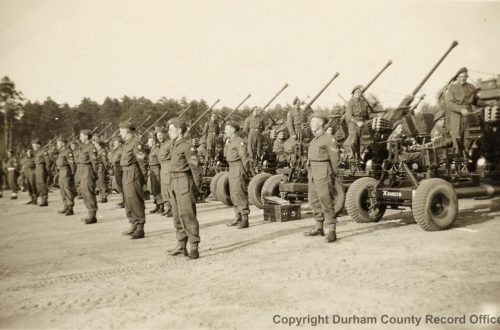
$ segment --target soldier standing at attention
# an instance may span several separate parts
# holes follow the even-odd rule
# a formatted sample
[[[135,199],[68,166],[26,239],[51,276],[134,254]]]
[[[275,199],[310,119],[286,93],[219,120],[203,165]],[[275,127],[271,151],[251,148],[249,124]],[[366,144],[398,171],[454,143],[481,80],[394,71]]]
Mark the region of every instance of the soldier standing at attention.
[[[23,171],[26,179],[29,196],[31,197],[31,200],[26,203],[28,205],[33,204],[37,204],[37,194],[35,177],[35,173],[36,165],[34,159],[33,154],[31,149],[27,149],[25,158],[23,160]]]
[[[227,137],[224,151],[224,155],[229,165],[229,173],[228,173],[230,193],[231,199],[234,205],[235,215],[235,220],[226,224],[229,226],[238,226],[239,229],[247,228],[249,225],[248,214],[249,216],[249,209],[247,195],[247,186],[250,167],[248,156],[247,149],[243,140],[237,133],[239,131],[239,127],[236,123],[228,122],[225,127],[225,134]]]
[[[287,117],[287,126],[289,133],[292,138],[302,142],[302,137],[303,133],[302,128],[302,124],[307,123],[306,112],[303,108],[302,110],[300,106],[304,104],[298,97],[295,97],[293,104],[293,108],[288,112]]]
[[[308,150],[308,197],[309,203],[313,211],[316,227],[303,234],[306,236],[324,236],[324,224],[328,230],[328,233],[324,240],[328,243],[336,241],[336,225],[337,221],[334,206],[334,190],[335,170],[339,161],[338,150],[334,139],[330,135],[326,134],[324,126],[327,122],[326,118],[315,114],[311,119],[311,129],[314,135],[313,139],[310,143]]]
[[[70,150],[71,150],[73,154],[73,158],[75,159],[75,163],[72,165],[70,165],[74,176],[74,188],[78,199],[82,199],[83,198],[81,194],[80,185],[78,174],[76,159],[78,158],[79,149],[78,142],[74,141],[70,143]]]
[[[17,193],[19,189],[18,186],[17,179],[19,174],[20,168],[20,163],[17,157],[13,155],[13,154],[12,150],[8,150],[7,155],[8,159],[7,162],[7,178],[8,184],[11,190],[11,195],[10,199],[17,199]]]
[[[91,131],[87,129],[82,129],[80,132],[80,140],[82,143],[77,153],[76,161],[77,165],[77,176],[79,179],[80,184],[79,185],[81,193],[88,211],[88,216],[82,220],[86,224],[93,224],[97,222],[96,213],[98,209],[96,197],[97,157],[97,151],[91,141]]]
[[[210,159],[214,159],[215,153],[215,149],[217,141],[219,134],[219,130],[220,124],[217,115],[214,113],[212,113],[209,121],[205,123],[203,130],[202,137],[203,135],[205,139],[206,151],[206,160]]]
[[[74,178],[73,173],[71,169],[71,164],[74,164],[73,152],[69,149],[66,146],[67,141],[61,138],[58,138],[57,143],[57,147],[59,150],[58,156],[56,160],[56,165],[59,172],[58,183],[63,204],[64,208],[57,213],[61,214],[65,214],[67,216],[74,214],[73,210],[74,202],[74,183],[73,185]]]
[[[260,158],[261,154],[263,139],[262,133],[265,127],[261,109],[257,107],[254,107],[250,116],[245,119],[243,132],[247,135],[248,152],[249,158],[253,161]]]
[[[139,137],[134,135],[135,127],[128,121],[120,124],[119,129],[121,138],[125,141],[121,151],[120,163],[123,173],[122,181],[123,187],[123,194],[126,214],[132,226],[127,230],[121,234],[130,235],[132,239],[139,239],[144,237],[145,212],[144,193],[143,187],[145,182],[143,174],[139,165],[139,160],[144,161],[145,154]]]
[[[200,241],[199,228],[199,224],[196,215],[196,195],[201,187],[201,172],[199,168],[199,161],[194,149],[190,142],[183,137],[187,129],[186,124],[182,122],[179,118],[175,118],[170,121],[168,133],[171,140],[171,160],[170,164],[171,170],[170,199],[172,206],[173,219],[176,230],[176,237],[178,241],[177,247],[166,252],[170,255],[187,255],[186,244],[190,243],[189,259],[198,259],[199,255],[198,246]]]
[[[32,147],[34,151],[35,171],[35,179],[36,189],[38,194],[41,198],[40,206],[48,206],[48,195],[47,178],[47,174],[49,170],[48,166],[49,166],[46,153],[41,147],[40,141],[36,138],[32,143]]]
[[[121,157],[122,141],[120,137],[116,137],[112,142],[112,149],[110,152],[109,159],[111,163],[111,166],[115,180],[117,190],[121,196],[121,201],[116,205],[124,209],[123,188],[122,180],[123,172],[120,163]]]
[[[149,156],[149,167],[150,183],[150,187],[151,193],[154,199],[155,207],[154,209],[150,210],[151,215],[155,213],[163,214],[164,210],[163,200],[161,194],[161,180],[160,176],[161,168],[160,163],[158,157],[159,147],[154,132],[153,135],[148,138],[148,145],[150,149]]]
[[[99,191],[100,200],[98,201],[101,203],[107,203],[107,175],[108,161],[107,152],[105,148],[105,141],[96,138],[93,142],[97,152],[97,180],[96,184]]]
[[[345,118],[347,123],[348,129],[348,142],[346,141],[350,149],[352,156],[355,160],[360,160],[361,158],[360,152],[361,144],[360,145],[361,130],[365,122],[369,117],[369,108],[367,103],[362,97],[362,85],[358,85],[353,88],[352,92],[352,96],[347,105],[345,113]]]
[[[446,113],[446,125],[452,138],[453,145],[456,153],[462,157],[464,154],[464,133],[466,129],[467,117],[472,111],[472,105],[479,105],[476,89],[473,84],[467,83],[468,73],[467,68],[460,68],[455,77],[456,82],[448,88],[445,94],[445,105],[447,110]]]
[[[160,182],[162,199],[164,203],[164,210],[162,214],[168,217],[172,217],[172,208],[170,200],[170,195],[171,173],[170,175],[171,167],[170,163],[171,161],[171,155],[170,151],[171,147],[171,140],[167,138],[167,132],[165,128],[161,127],[155,127],[155,133],[157,138],[159,142],[159,148],[157,157],[160,163]]]

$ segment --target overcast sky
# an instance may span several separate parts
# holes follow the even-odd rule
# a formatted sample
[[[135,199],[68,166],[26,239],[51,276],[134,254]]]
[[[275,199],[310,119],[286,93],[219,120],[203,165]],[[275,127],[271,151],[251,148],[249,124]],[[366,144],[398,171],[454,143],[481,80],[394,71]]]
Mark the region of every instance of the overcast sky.
[[[49,96],[58,102],[78,103],[85,96],[100,102],[106,97],[141,96],[156,100],[162,97],[214,100],[220,97],[222,105],[235,106],[248,92],[253,95],[247,105],[263,105],[286,81],[291,85],[276,101],[282,104],[291,102],[294,96],[313,96],[337,71],[341,74],[318,101],[316,105],[329,106],[341,101],[337,92],[348,98],[353,85],[367,83],[390,58],[394,63],[370,89],[388,106],[398,103],[404,93],[410,93],[454,40],[460,42],[421,91],[428,95],[427,101],[433,103],[438,89],[462,66],[485,73],[500,73],[500,2],[360,1],[269,0],[255,1],[210,1],[168,0],[162,1],[0,0],[0,76],[8,75],[29,100],[42,100]],[[470,72],[471,78],[491,78],[491,75]]]

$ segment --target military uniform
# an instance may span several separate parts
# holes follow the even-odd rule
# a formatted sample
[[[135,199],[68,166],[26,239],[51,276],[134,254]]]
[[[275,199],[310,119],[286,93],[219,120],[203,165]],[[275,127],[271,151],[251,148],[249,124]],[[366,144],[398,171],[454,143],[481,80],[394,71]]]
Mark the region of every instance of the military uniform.
[[[359,160],[361,159],[360,152],[361,145],[360,144],[361,131],[362,127],[360,127],[356,124],[360,121],[364,122],[369,119],[369,108],[366,101],[364,101],[361,97],[357,99],[353,97],[349,100],[345,113],[345,116],[348,128],[348,137],[346,143],[349,147],[350,151],[355,159]]]
[[[40,206],[48,206],[48,195],[47,178],[49,170],[49,164],[47,158],[47,153],[43,149],[39,149],[34,152],[34,160],[36,168],[35,169],[35,181],[36,189],[38,194],[41,198]]]
[[[247,146],[249,158],[253,160],[260,158],[262,149],[263,137],[262,133],[265,127],[263,118],[262,114],[256,115],[253,112],[250,116],[245,119],[244,126],[244,131],[247,135],[247,140],[248,146]]]
[[[61,196],[64,208],[59,212],[67,215],[73,215],[74,197],[74,177],[71,168],[71,164],[74,164],[73,152],[65,147],[61,149],[60,148],[58,156],[55,163],[58,169],[59,175],[58,182]]]
[[[7,178],[8,184],[11,190],[11,199],[17,199],[17,193],[19,189],[17,179],[19,174],[20,166],[19,162],[17,157],[13,156],[11,156],[7,161],[6,167],[7,171]]]
[[[299,141],[302,141],[303,136],[302,125],[303,124],[307,122],[306,112],[302,109],[295,107],[288,112],[287,117],[287,126],[289,133],[291,136],[295,136]]]
[[[97,180],[96,184],[99,191],[100,201],[102,203],[107,203],[107,177],[108,159],[106,150],[104,148],[100,148],[97,152],[98,156],[97,157],[96,167],[97,171]]]
[[[313,212],[316,225],[316,230],[322,233],[324,225],[331,231],[335,231],[337,221],[334,206],[334,191],[335,170],[338,164],[339,158],[338,151],[335,140],[329,135],[324,132],[311,141],[308,150],[308,200]]]
[[[120,164],[121,156],[121,151],[122,147],[120,144],[120,146],[110,152],[109,158],[111,163],[111,166],[113,170],[113,175],[115,179],[116,187],[117,191],[119,192],[122,197],[122,201],[121,203],[123,208],[123,186],[122,181],[123,171]]]
[[[94,146],[89,140],[87,143],[82,144],[76,154],[77,174],[79,181],[79,187],[87,209],[89,213],[88,217],[84,219],[86,224],[97,223],[96,214],[98,209],[96,197],[96,173],[97,151]]]
[[[248,218],[249,210],[247,194],[248,174],[249,174],[250,166],[246,146],[242,138],[235,134],[232,138],[226,140],[226,144],[224,150],[224,155],[229,165],[229,173],[228,173],[230,193],[231,199],[233,203],[236,216],[235,222],[231,222],[232,226],[238,224],[239,229],[248,227]]]
[[[460,84],[456,83],[449,87],[445,95],[445,105],[447,110],[446,113],[446,125],[452,138],[452,140],[455,150],[459,155],[463,155],[464,149],[464,133],[467,128],[467,115],[462,115],[461,110],[466,109],[470,114],[472,111],[472,105],[478,105],[478,100],[475,87],[471,83]]]
[[[164,215],[172,216],[172,208],[170,200],[171,170],[171,154],[172,140],[165,140],[162,144],[161,142],[158,152],[157,157],[160,163],[160,184],[161,196],[164,203]]]
[[[206,156],[207,160],[208,158],[213,159],[215,154],[215,150],[218,136],[219,136],[219,122],[216,120],[210,120],[204,125],[203,132],[203,136],[205,137],[206,151]]]
[[[284,140],[277,138],[276,139],[273,144],[273,151],[275,154],[277,158],[278,162],[283,163],[281,162],[286,162],[287,158],[286,157],[285,149]]]
[[[35,172],[36,166],[35,161],[33,156],[30,156],[26,155],[23,159],[23,164],[22,164],[24,175],[26,179],[27,187],[29,195],[32,199],[26,204],[36,204],[37,202],[37,194],[35,176]]]
[[[144,194],[143,186],[145,181],[143,173],[138,163],[138,159],[144,159],[145,155],[140,139],[133,135],[129,140],[124,142],[121,152],[120,165],[122,167],[123,175],[122,173],[123,194],[126,213],[128,219],[132,226],[137,229],[132,234],[133,238],[142,238],[144,235],[145,213]],[[138,233],[137,237],[133,236],[136,231]]]
[[[155,145],[150,149],[149,158],[149,163],[150,185],[151,193],[154,199],[156,205],[155,209],[150,212],[154,213],[158,212],[163,214],[164,209],[162,196],[161,189],[161,166],[158,158],[159,146]]]
[[[188,141],[183,138],[179,138],[171,143],[171,162],[170,160],[171,177],[169,197],[172,205],[173,220],[176,231],[176,237],[179,243],[179,246],[183,247],[185,252],[186,243],[189,242],[191,246],[191,251],[198,251],[198,243],[200,242],[199,225],[196,215],[196,195],[201,187],[201,173],[198,163],[198,158],[193,147]]]

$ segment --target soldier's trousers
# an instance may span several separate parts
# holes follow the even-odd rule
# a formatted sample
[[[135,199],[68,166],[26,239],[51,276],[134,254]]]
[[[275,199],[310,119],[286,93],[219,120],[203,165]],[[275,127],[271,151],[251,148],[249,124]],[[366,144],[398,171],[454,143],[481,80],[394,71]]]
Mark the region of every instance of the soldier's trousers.
[[[37,196],[36,184],[35,177],[35,169],[33,169],[27,168],[25,171],[25,175],[26,179],[28,192],[31,197],[35,199]]]
[[[164,203],[165,210],[167,211],[172,209],[172,206],[170,201],[171,181],[171,174],[169,171],[170,164],[166,162],[161,165],[160,174],[160,179],[161,191],[162,199]]]
[[[84,200],[85,205],[88,211],[90,216],[95,216],[98,209],[96,197],[96,174],[91,164],[78,164],[77,169],[77,175],[79,179],[79,185],[80,191]]]
[[[251,159],[258,159],[261,155],[262,146],[263,140],[263,136],[261,132],[254,129],[250,129],[249,133],[248,134],[248,142],[247,146],[248,154]]]
[[[337,222],[334,206],[334,199],[335,193],[333,172],[330,161],[326,162],[322,162],[312,163],[308,170],[308,200],[312,209],[317,228],[323,228],[325,225],[327,229],[333,229],[333,228]]]
[[[129,166],[123,166],[123,176],[122,178],[124,203],[127,217],[132,224],[145,224],[145,215],[144,192],[143,188],[144,182],[144,177],[137,163]]]
[[[163,201],[161,187],[161,169],[159,164],[157,165],[151,165],[150,168],[150,176],[151,194],[154,198],[155,203],[158,204],[163,204]]]
[[[35,178],[36,190],[39,196],[41,197],[42,201],[46,201],[48,197],[47,177],[47,173],[44,165],[37,165],[35,169]]]
[[[185,242],[189,240],[190,244],[197,245],[200,240],[199,229],[199,224],[196,215],[196,187],[191,172],[178,173],[171,173],[170,194],[169,194],[172,207],[173,220],[176,231],[176,237],[178,241]]]
[[[462,156],[464,151],[464,133],[467,128],[467,116],[462,116],[461,114],[450,111],[446,113],[445,121],[446,120],[445,124],[450,134],[454,148],[456,153]]]
[[[97,166],[97,180],[96,184],[97,188],[99,191],[100,198],[103,199],[107,197],[107,175],[105,167],[101,162]]]
[[[65,209],[68,207],[74,207],[74,200],[75,194],[74,196],[73,176],[71,171],[69,167],[59,168],[59,173],[58,182],[62,201]]]
[[[217,135],[211,132],[208,132],[206,140],[206,150],[207,160],[209,156],[211,160],[212,159],[213,159],[215,155],[215,148],[217,139]]]
[[[228,173],[230,193],[231,199],[233,203],[235,212],[237,217],[239,218],[243,215],[249,215],[249,210],[247,188],[247,175],[240,161],[235,162],[230,162],[229,165],[229,173]]]
[[[12,193],[17,193],[19,189],[17,179],[18,175],[17,171],[13,168],[12,169],[8,169],[7,174],[7,179],[9,187]]]
[[[361,160],[360,151],[361,146],[360,145],[361,127],[352,122],[348,122],[348,137],[346,141],[346,143],[349,147],[350,152],[352,153],[352,157],[358,160]]]

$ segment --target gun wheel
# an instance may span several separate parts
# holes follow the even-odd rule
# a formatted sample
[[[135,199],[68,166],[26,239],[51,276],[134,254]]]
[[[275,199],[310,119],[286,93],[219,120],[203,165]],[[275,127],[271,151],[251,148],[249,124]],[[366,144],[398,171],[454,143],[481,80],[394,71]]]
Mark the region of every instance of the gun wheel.
[[[261,196],[263,186],[267,179],[271,177],[272,175],[268,173],[264,172],[258,174],[251,179],[248,186],[248,198],[250,203],[262,210],[264,206]]]
[[[386,208],[385,206],[374,205],[370,199],[371,193],[377,183],[377,179],[366,177],[365,178],[361,178],[353,182],[350,186],[347,192],[345,206],[350,217],[359,223],[377,222],[381,219],[385,212]]]
[[[415,220],[425,231],[435,231],[447,229],[452,225],[456,218],[458,213],[458,200],[455,192],[452,186],[445,180],[437,178],[422,180],[416,190],[412,203],[412,212]]]
[[[264,183],[262,187],[261,194],[261,199],[264,204],[265,200],[265,197],[270,196],[280,197],[279,185],[281,182],[285,177],[283,174],[275,174],[277,175],[270,176]]]
[[[223,171],[224,172],[219,172],[215,174],[212,178],[210,182],[210,196],[214,197],[212,198],[217,198],[216,192],[217,190],[217,183],[218,181],[224,173],[228,173]]]
[[[216,195],[217,199],[221,202],[227,206],[233,206],[233,204],[230,195],[229,181],[228,172],[220,172],[224,174],[219,178],[217,182]]]

